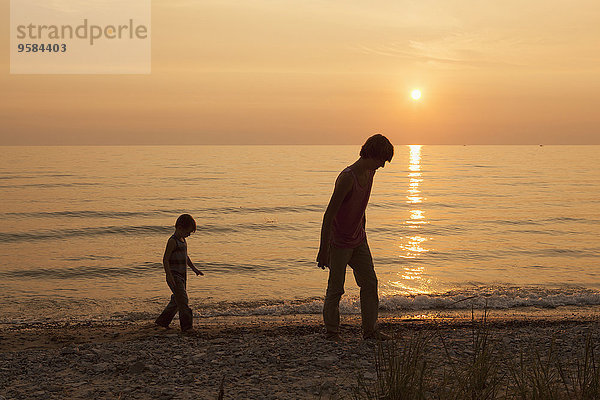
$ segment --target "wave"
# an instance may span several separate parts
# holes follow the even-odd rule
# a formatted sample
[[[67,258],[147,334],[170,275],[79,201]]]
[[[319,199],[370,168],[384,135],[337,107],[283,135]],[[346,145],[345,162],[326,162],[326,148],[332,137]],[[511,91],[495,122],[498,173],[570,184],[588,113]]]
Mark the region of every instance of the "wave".
[[[593,306],[600,305],[600,291],[583,288],[546,289],[542,288],[481,288],[459,290],[438,294],[403,295],[399,294],[380,296],[379,308],[383,311],[422,311],[474,309],[492,309],[503,310],[521,307],[556,308],[563,306]],[[311,298],[305,300],[285,301],[260,304],[239,304],[233,303],[216,307],[207,307],[202,309],[201,316],[224,316],[316,314],[322,313],[323,301],[319,298]],[[360,314],[360,299],[356,297],[345,297],[340,304],[340,309],[343,313],[352,314]]]
[[[113,211],[101,211],[83,210],[81,211],[66,211],[44,212],[9,212],[0,214],[0,215],[8,217],[25,218],[122,218],[145,217],[153,217],[159,215],[170,215],[177,214],[173,210],[160,210],[133,212]]]
[[[402,209],[407,209],[412,208],[413,205],[407,204],[404,200],[400,201],[396,200],[388,201],[370,202],[368,206],[371,209],[389,209],[393,210]],[[461,209],[466,208],[475,208],[475,205],[455,204],[436,202],[426,200],[418,205],[428,209],[445,208],[457,208]],[[324,212],[323,205],[322,207]]]
[[[163,274],[163,265],[159,262],[144,262],[138,265],[123,266],[117,261],[111,261],[116,266],[88,266],[84,265],[69,267],[21,269],[0,270],[0,278],[9,279],[18,279],[22,278],[47,280],[52,279],[83,279],[112,278],[126,276],[137,276],[143,272]],[[281,271],[281,265],[292,265],[298,268],[304,268],[314,266],[314,261],[307,259],[294,259],[292,260],[271,260],[269,264],[239,263],[233,264],[209,262],[197,262],[198,265],[202,265],[202,270],[212,274],[217,273],[274,272]],[[107,261],[118,257],[98,256],[83,256],[67,259],[69,261]],[[288,267],[286,271],[293,270]]]
[[[482,288],[470,290],[452,291],[442,294],[436,295],[392,296],[384,297],[381,302],[380,308],[391,311],[398,310],[424,310],[447,309],[485,309],[508,309],[522,307],[556,308],[562,306],[581,306],[600,305],[600,291],[582,288],[559,289],[525,288]]]
[[[0,181],[4,180],[23,179],[28,179],[51,178],[58,178],[71,177],[75,177],[75,175],[69,174],[53,174],[38,173],[34,175],[9,175],[11,174],[0,176]]]
[[[143,226],[118,226],[98,227],[74,229],[54,230],[49,230],[32,233],[25,232],[7,233],[0,233],[0,241],[6,243],[18,242],[24,240],[33,241],[53,239],[64,239],[76,237],[96,236],[105,235],[122,235],[126,236],[144,234],[167,234],[172,233],[173,228],[169,226],[141,225]]]
[[[432,312],[448,310],[506,310],[524,308],[554,309],[560,307],[579,307],[600,306],[600,291],[579,287],[552,288],[532,287],[478,287],[454,290],[442,293],[411,295],[392,294],[380,296],[380,310],[390,312]],[[148,320],[154,318],[164,305],[164,297],[145,298],[111,299],[104,300],[83,298],[70,298],[67,293],[61,296],[46,297],[40,296],[29,296],[23,299],[13,297],[5,298],[0,297],[0,323],[24,323],[32,321],[99,321],[114,320],[129,321]],[[260,300],[237,302],[225,302],[191,304],[196,317],[237,316],[276,316],[306,314],[322,314],[323,300],[320,296],[296,300]],[[340,303],[340,309],[343,314],[360,314],[360,299],[356,296],[345,296]],[[20,308],[44,310],[34,316],[14,311]]]
[[[481,251],[465,249],[454,249],[452,252],[432,250],[414,257],[413,262],[430,260],[433,262],[437,262],[457,260],[466,261],[476,261],[478,262],[490,260],[505,259],[512,259],[516,260],[521,259],[525,256],[532,258],[563,258],[568,257],[573,259],[580,258],[591,258],[600,256],[600,247],[594,248],[581,248],[577,249],[563,248],[538,249],[516,248]],[[388,257],[384,258],[376,258],[379,263],[387,265],[394,265],[398,263],[398,259]],[[523,265],[522,268],[527,268],[527,265]]]
[[[101,211],[91,210],[69,211],[35,212],[10,212],[0,213],[0,217],[25,218],[124,218],[145,217],[168,216],[176,216],[185,213],[189,213],[193,215],[206,214],[214,215],[231,214],[243,214],[266,213],[270,214],[281,213],[324,212],[325,205],[303,205],[301,206],[280,206],[258,207],[221,207],[199,208],[188,210],[159,209],[144,211]]]
[[[116,226],[96,227],[73,229],[51,230],[29,233],[30,232],[0,233],[0,242],[9,243],[18,242],[23,240],[34,241],[56,239],[64,239],[76,237],[93,237],[111,235],[129,236],[136,235],[159,235],[157,234],[170,235],[173,231],[173,226],[153,225],[141,225],[139,226]],[[263,223],[254,223],[230,225],[220,225],[204,224],[197,228],[196,234],[203,233],[234,233],[252,231],[283,231],[298,230],[298,224],[290,224],[286,225],[278,224],[276,220],[268,220]]]
[[[0,277],[17,279],[20,278],[27,278],[31,279],[40,278],[45,280],[50,279],[81,279],[79,278],[92,279],[107,277],[133,276],[145,271],[158,271],[163,268],[161,263],[155,263],[147,262],[139,266],[131,267],[113,266],[115,267],[93,266],[83,266],[60,268],[38,268],[30,270],[23,270],[15,269],[0,272]]]
[[[466,228],[454,225],[442,226],[438,226],[427,223],[419,224],[418,234],[422,236],[436,235],[451,236],[464,234],[467,230]],[[390,234],[396,236],[403,233],[408,233],[404,225],[387,224],[378,226],[369,226],[369,222],[367,218],[367,233],[370,234],[383,234],[381,235]]]
[[[0,188],[4,189],[21,188],[54,188],[81,187],[100,186],[100,183],[86,182],[71,182],[69,183],[38,183],[24,184],[4,185],[0,185]]]

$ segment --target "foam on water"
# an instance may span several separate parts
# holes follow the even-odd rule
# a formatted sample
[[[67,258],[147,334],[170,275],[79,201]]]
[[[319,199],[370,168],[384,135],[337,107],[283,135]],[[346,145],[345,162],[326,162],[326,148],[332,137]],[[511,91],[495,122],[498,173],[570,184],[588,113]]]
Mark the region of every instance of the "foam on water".
[[[522,307],[554,308],[564,306],[589,306],[600,305],[600,291],[581,288],[546,289],[542,288],[493,288],[466,289],[437,294],[406,296],[402,295],[385,295],[380,297],[380,310],[389,311],[414,311],[456,309],[508,309]],[[231,304],[225,309],[209,309],[203,310],[202,315],[208,316],[223,315],[278,315],[301,314],[318,314],[322,312],[323,303],[322,299],[312,298],[300,301],[288,301],[252,306]],[[356,297],[345,297],[340,304],[340,310],[345,313],[360,314],[360,299]]]
[[[536,287],[482,287],[478,288],[455,290],[438,294],[426,294],[410,296],[402,295],[380,295],[380,311],[405,312],[482,309],[507,310],[528,307],[535,307],[543,309],[553,309],[566,306],[577,307],[600,306],[600,291],[576,287],[555,288],[551,289]],[[117,299],[100,301],[96,299],[84,299],[74,300],[66,296],[60,298],[48,299],[40,298],[28,300],[26,305],[14,300],[11,305],[11,310],[0,310],[0,323],[9,324],[56,321],[127,321],[148,320],[156,317],[164,305],[165,299],[161,298],[139,299]],[[277,316],[303,314],[321,314],[323,306],[323,298],[313,297],[299,300],[273,300],[238,302],[198,303],[192,305],[196,318],[223,316]],[[340,304],[340,311],[344,314],[355,315],[360,314],[360,299],[356,296],[344,296]],[[31,309],[32,305],[41,312],[31,314],[16,314],[15,309],[23,308]]]

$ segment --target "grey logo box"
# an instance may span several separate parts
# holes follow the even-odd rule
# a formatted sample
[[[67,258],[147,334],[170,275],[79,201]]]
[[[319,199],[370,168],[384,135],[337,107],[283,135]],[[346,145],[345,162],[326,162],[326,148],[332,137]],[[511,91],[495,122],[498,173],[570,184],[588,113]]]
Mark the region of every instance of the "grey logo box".
[[[41,0],[11,0],[10,41],[10,73],[15,74],[149,74],[151,70],[151,0],[129,0],[125,1],[105,0]]]

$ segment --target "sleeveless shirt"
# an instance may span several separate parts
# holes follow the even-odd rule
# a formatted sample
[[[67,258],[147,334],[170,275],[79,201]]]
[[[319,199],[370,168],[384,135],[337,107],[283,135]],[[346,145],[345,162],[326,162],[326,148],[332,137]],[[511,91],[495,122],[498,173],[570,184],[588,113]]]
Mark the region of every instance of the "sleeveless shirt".
[[[365,186],[361,186],[353,170],[349,166],[339,174],[349,173],[353,178],[353,186],[351,190],[343,201],[339,210],[333,220],[332,235],[332,244],[337,247],[342,248],[354,248],[360,245],[366,239],[365,224],[365,212],[370,196],[375,171],[372,171]]]
[[[187,243],[184,238],[182,243],[175,235],[170,236],[176,241],[176,247],[171,254],[169,259],[169,263],[171,271],[185,276],[187,269]]]

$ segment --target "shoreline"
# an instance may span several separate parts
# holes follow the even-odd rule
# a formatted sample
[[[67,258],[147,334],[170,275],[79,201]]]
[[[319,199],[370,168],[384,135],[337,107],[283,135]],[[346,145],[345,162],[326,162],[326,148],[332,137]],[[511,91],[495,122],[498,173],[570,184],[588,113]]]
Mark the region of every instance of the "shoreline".
[[[157,329],[151,320],[130,321],[118,320],[96,320],[92,321],[53,321],[8,323],[0,324],[0,353],[28,349],[61,347],[66,344],[80,344],[113,341],[136,340],[156,335]],[[194,328],[198,337],[215,338],[221,336],[231,336],[241,331],[245,331],[265,334],[269,332],[294,335],[323,333],[322,316],[318,314],[292,314],[280,315],[217,316],[194,318]],[[554,309],[543,309],[531,307],[502,310],[487,310],[487,323],[490,328],[504,329],[518,326],[583,325],[596,323],[600,324],[600,305],[586,307],[561,307]],[[470,310],[436,310],[401,312],[380,312],[378,324],[381,330],[391,334],[397,331],[448,328],[462,328],[472,325],[472,317],[479,322],[485,310]],[[361,323],[361,315],[351,314],[347,315],[341,314],[342,331],[346,330],[356,336],[360,336],[359,328]],[[181,334],[177,316],[168,329],[159,329],[158,332],[166,334]]]
[[[336,399],[349,398],[359,376],[366,382],[373,383],[376,377],[374,355],[378,343],[362,340],[360,332],[360,315],[342,315],[341,331],[345,341],[340,343],[325,341],[320,314],[229,317],[212,317],[195,319],[195,332],[190,335],[181,334],[176,320],[169,329],[156,328],[151,320],[137,321],[65,322],[5,325],[0,327],[0,398],[63,399],[216,399],[222,379],[226,399]],[[505,354],[517,354],[520,346],[536,345],[546,349],[555,340],[565,358],[580,350],[586,335],[600,333],[600,307],[564,307],[557,309],[521,309],[488,311],[487,326]],[[444,346],[457,354],[468,350],[473,328],[471,310],[404,313],[381,312],[379,329],[402,340],[422,334],[432,337],[429,355],[433,365],[445,366]],[[479,323],[483,314],[482,310],[474,310],[474,321]]]

